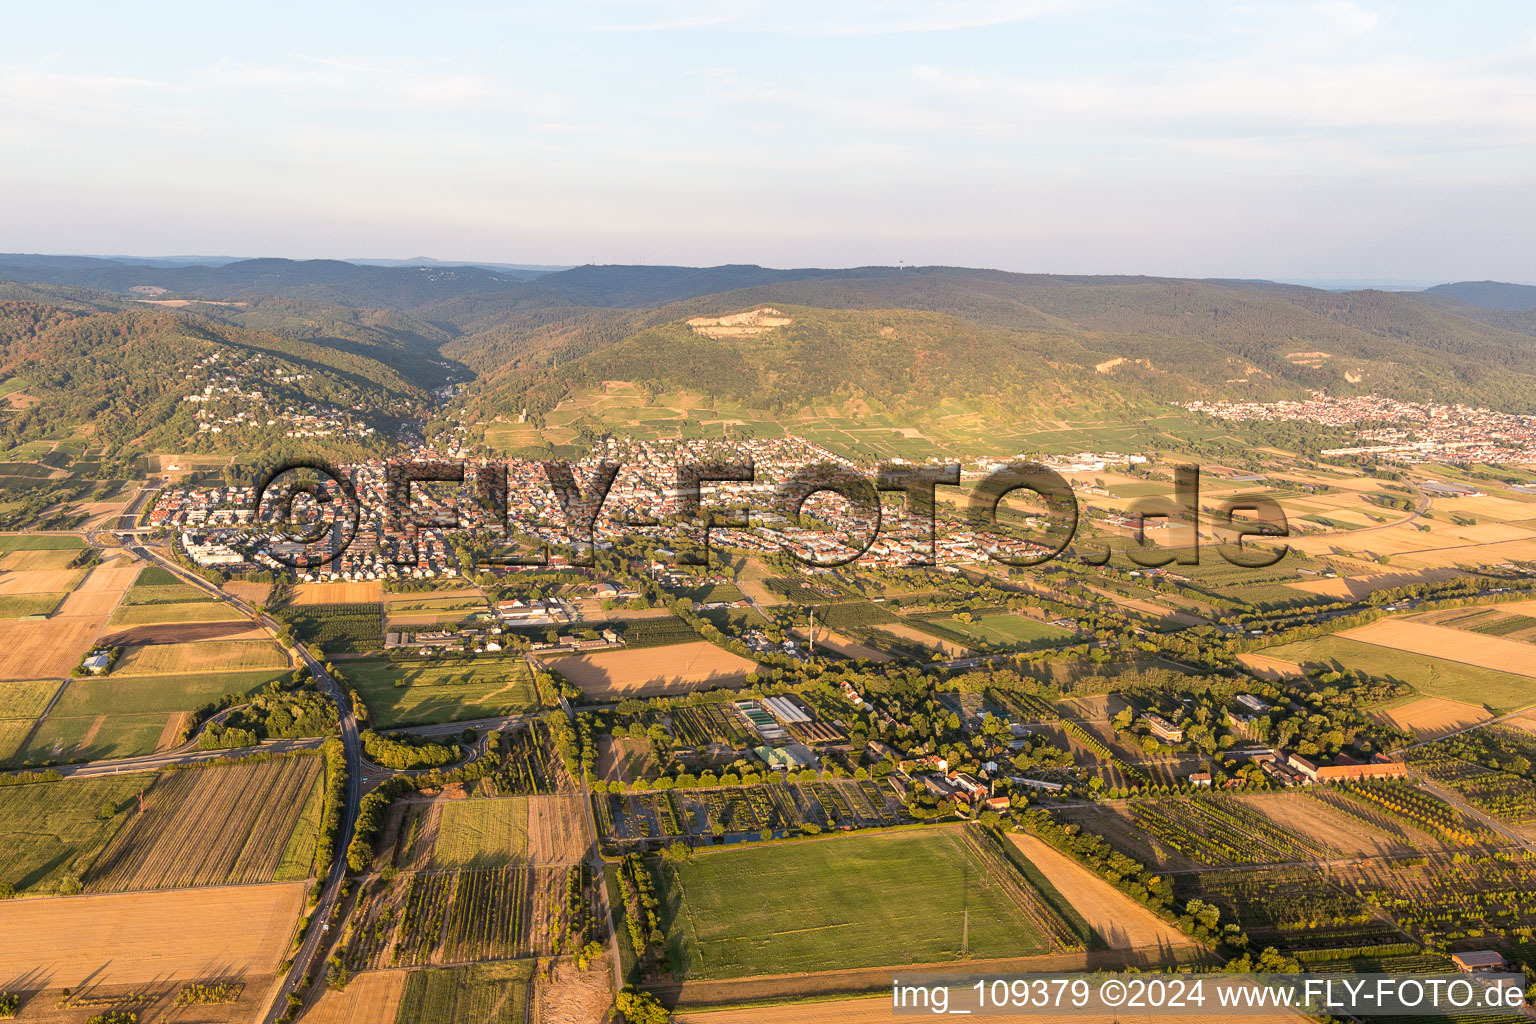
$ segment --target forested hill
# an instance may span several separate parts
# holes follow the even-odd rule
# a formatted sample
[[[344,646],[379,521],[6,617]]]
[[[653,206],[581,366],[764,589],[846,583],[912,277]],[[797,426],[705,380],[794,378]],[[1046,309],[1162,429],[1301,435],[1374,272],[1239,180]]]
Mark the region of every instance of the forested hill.
[[[0,256],[0,278],[45,283],[0,285],[0,296],[18,304],[0,323],[5,374],[56,390],[34,395],[4,422],[12,441],[101,416],[103,436],[137,444],[175,437],[200,447],[233,443],[186,420],[198,403],[170,404],[180,362],[218,351],[265,354],[281,363],[272,384],[273,401],[321,403],[381,432],[402,420],[431,414],[430,391],[449,381],[467,383],[453,411],[466,420],[540,416],[617,380],[653,394],[700,394],[783,415],[814,405],[875,410],[900,423],[916,423],[945,402],[989,413],[1050,419],[1056,410],[1078,404],[1108,417],[1196,397],[1295,398],[1315,389],[1487,405],[1536,413],[1536,317],[1518,286],[1465,283],[1420,293],[1334,292],[1255,281],[1044,275],[945,267],[776,270],[744,264],[709,268],[589,266],[550,272],[465,266],[368,266],[337,261],[241,260],[192,267],[68,257]],[[735,334],[694,330],[686,321],[761,308],[781,309],[789,322],[769,331]]]
[[[307,438],[322,441],[335,453],[381,450],[393,441],[400,424],[426,418],[433,409],[432,387],[447,381],[455,369],[436,356],[441,336],[396,314],[339,309],[321,311],[266,301],[220,311],[224,318],[150,307],[103,308],[46,289],[0,288],[0,379],[5,379],[8,409],[0,426],[0,442],[7,448],[36,440],[78,437],[98,446],[104,458],[114,460],[145,452],[225,452],[245,454],[304,449]]]

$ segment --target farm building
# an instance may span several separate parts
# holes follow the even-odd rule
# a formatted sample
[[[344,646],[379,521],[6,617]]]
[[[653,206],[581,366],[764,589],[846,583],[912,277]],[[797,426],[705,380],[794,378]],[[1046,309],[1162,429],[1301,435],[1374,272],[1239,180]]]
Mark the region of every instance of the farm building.
[[[1343,754],[1338,755],[1331,764],[1322,764],[1298,754],[1292,754],[1288,760],[1289,766],[1314,782],[1326,782],[1367,778],[1404,777],[1408,774],[1406,765],[1377,754],[1369,761],[1360,761]]]
[[[1476,950],[1453,954],[1452,958],[1459,971],[1470,973],[1486,971],[1496,971],[1504,969],[1508,964],[1503,954],[1490,950]]]

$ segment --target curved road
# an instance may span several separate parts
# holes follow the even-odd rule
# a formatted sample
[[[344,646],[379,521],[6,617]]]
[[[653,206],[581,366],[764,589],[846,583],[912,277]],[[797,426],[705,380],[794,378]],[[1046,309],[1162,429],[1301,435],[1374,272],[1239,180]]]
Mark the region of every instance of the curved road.
[[[363,791],[363,765],[357,723],[346,695],[321,663],[302,647],[282,645],[307,668],[323,690],[337,705],[347,771],[347,790],[342,822],[338,830],[337,851],[322,887],[319,901],[310,916],[311,924],[286,976],[262,1019],[263,1024],[272,1024],[287,1009],[287,996],[297,991],[306,975],[311,976],[317,957],[329,936],[329,924],[347,869],[345,852],[352,841]],[[235,607],[268,630],[278,644],[279,624],[264,613],[128,536],[123,536],[124,547],[131,553],[174,574],[185,582]]]

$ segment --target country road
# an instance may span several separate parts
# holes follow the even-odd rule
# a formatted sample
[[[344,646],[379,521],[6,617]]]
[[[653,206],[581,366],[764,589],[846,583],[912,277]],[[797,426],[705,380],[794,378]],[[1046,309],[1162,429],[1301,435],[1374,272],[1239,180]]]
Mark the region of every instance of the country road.
[[[280,638],[278,624],[267,615],[130,537],[124,536],[125,546],[132,554],[172,573],[185,582],[238,609],[264,627],[291,657],[307,667],[318,684],[337,706],[347,771],[347,789],[343,817],[337,838],[337,855],[323,884],[319,901],[310,915],[311,925],[293,959],[289,972],[278,987],[262,1020],[264,1024],[273,1024],[287,1008],[287,998],[301,987],[306,976],[312,976],[318,955],[329,938],[329,921],[336,906],[347,869],[345,853],[353,838],[365,782],[361,747],[356,720],[346,695],[320,662],[301,646],[286,645]],[[209,752],[216,756],[228,756],[230,752]]]

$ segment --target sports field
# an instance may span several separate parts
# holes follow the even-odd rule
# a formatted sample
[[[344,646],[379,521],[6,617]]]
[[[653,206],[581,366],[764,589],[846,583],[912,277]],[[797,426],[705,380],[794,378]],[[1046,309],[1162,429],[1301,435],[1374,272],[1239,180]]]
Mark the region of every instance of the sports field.
[[[1339,634],[1263,649],[1262,655],[1300,664],[1327,664],[1403,681],[1425,695],[1482,703],[1495,710],[1511,710],[1536,701],[1536,679],[1348,639]]]
[[[381,728],[404,723],[427,724],[515,714],[536,707],[537,699],[526,663],[520,658],[481,657],[465,662],[392,662],[386,659],[372,658],[345,662],[341,667],[347,681],[362,694],[375,726]]]
[[[653,861],[659,878],[669,949],[687,979],[702,979],[950,961],[962,958],[968,919],[968,955],[977,958],[1023,956],[1050,951],[1050,943],[1023,915],[995,876],[968,847],[958,828],[848,836],[776,845],[727,848],[699,853],[688,862]]]

